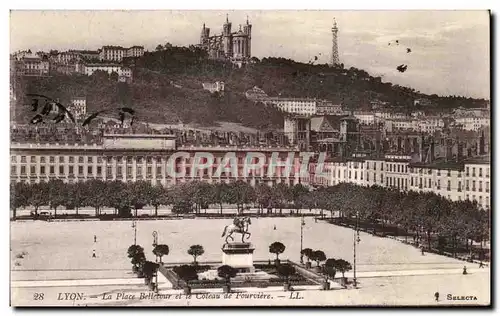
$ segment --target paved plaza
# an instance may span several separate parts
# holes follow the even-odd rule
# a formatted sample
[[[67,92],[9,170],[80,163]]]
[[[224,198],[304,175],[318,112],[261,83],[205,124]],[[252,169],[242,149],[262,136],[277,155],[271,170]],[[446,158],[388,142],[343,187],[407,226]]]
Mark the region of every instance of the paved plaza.
[[[357,254],[357,277],[360,283],[360,289],[342,289],[334,283],[332,291],[320,291],[318,286],[308,288],[299,286],[294,290],[305,300],[289,298],[290,293],[282,291],[282,286],[261,289],[240,288],[236,290],[247,293],[254,292],[275,293],[276,299],[270,302],[264,299],[203,299],[201,293],[222,293],[221,289],[193,290],[194,296],[188,300],[160,299],[136,299],[120,300],[113,296],[111,300],[102,300],[103,293],[149,293],[143,279],[139,279],[132,273],[130,261],[126,256],[127,248],[134,242],[134,232],[131,221],[65,222],[21,221],[11,223],[12,299],[17,304],[38,304],[32,300],[33,292],[42,291],[46,298],[44,304],[65,305],[104,305],[108,304],[141,305],[239,305],[243,304],[254,305],[281,304],[285,305],[322,304],[330,305],[389,304],[417,305],[422,304],[487,304],[489,300],[490,269],[443,256],[426,253],[423,257],[418,249],[389,238],[382,238],[362,233]],[[221,260],[222,228],[231,223],[232,219],[185,219],[186,220],[139,221],[137,225],[137,243],[144,247],[147,260],[155,260],[152,251],[152,231],[159,232],[159,242],[169,245],[171,253],[163,258],[164,262],[172,263],[191,262],[193,258],[186,253],[190,245],[199,244],[205,248],[205,253],[197,259],[201,262],[217,262]],[[252,218],[251,235],[250,240],[255,247],[254,260],[272,260],[275,256],[268,252],[269,244],[275,241],[282,241],[286,248],[281,258],[299,262],[300,240],[300,218]],[[328,258],[344,259],[352,263],[353,259],[352,239],[353,230],[306,218],[303,246],[324,251]],[[58,300],[58,294],[66,291],[85,293],[85,301]],[[173,289],[167,280],[163,278],[160,282],[160,294],[178,294],[183,291]],[[474,295],[478,299],[474,301],[446,300],[447,293],[460,296]],[[434,302],[434,292],[441,292],[443,301]],[[462,275],[462,269],[466,264],[469,275]],[[25,252],[24,258],[16,258],[18,254]],[[92,258],[92,250],[96,251],[97,258]],[[345,274],[351,279],[353,270]],[[92,239],[97,235],[97,243]]]

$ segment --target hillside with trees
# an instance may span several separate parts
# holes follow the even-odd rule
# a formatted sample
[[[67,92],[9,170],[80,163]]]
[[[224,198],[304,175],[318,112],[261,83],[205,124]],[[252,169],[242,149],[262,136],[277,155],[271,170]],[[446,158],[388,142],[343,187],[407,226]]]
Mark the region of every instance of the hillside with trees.
[[[87,96],[88,112],[124,105],[135,108],[140,120],[156,123],[197,123],[207,126],[214,125],[216,121],[236,122],[251,127],[262,129],[282,126],[282,113],[275,109],[247,100],[244,93],[255,86],[261,87],[269,96],[296,97],[312,97],[325,99],[342,104],[348,109],[369,109],[372,101],[385,102],[396,110],[407,111],[411,109],[420,109],[428,112],[447,111],[459,107],[485,107],[488,100],[451,96],[426,95],[413,89],[385,82],[379,77],[374,77],[363,70],[352,67],[346,70],[343,65],[332,67],[325,64],[299,63],[289,59],[271,57],[260,60],[254,57],[249,65],[241,69],[234,68],[230,63],[208,60],[206,52],[196,47],[176,47],[168,44],[158,46],[155,51],[145,53],[143,57],[136,59],[125,59],[123,63],[132,67],[134,75],[133,83],[118,82],[116,74],[108,75],[102,72],[97,72],[89,77],[82,75],[55,75],[44,78],[16,78],[15,86],[18,102],[16,120],[23,121],[27,118],[31,101],[23,97],[26,93],[42,93],[67,105],[73,96]],[[222,81],[226,84],[224,93],[211,93],[202,88],[202,83],[212,83]],[[431,106],[414,106],[414,99],[426,98],[433,102]]]

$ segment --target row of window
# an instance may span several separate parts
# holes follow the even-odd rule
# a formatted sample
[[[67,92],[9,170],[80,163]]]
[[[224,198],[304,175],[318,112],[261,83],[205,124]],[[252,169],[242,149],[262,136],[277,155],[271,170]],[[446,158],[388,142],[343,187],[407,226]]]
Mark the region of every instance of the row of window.
[[[389,163],[388,166],[389,171],[392,172],[404,173],[408,173],[408,167],[407,165],[395,164]]]
[[[475,177],[476,175],[476,169],[475,167],[469,168],[471,167],[466,167],[466,176],[469,176],[470,174],[470,169],[472,169],[472,176]],[[478,170],[478,176],[481,177],[483,176],[483,168],[479,167]],[[488,177],[489,177],[490,173],[490,168],[484,168],[485,170],[485,176]]]
[[[426,179],[419,178],[419,182],[418,184],[419,188],[432,188],[432,184],[431,179],[427,179],[428,181],[424,180]],[[478,181],[478,192],[483,192],[483,183],[482,181]],[[417,178],[415,178],[411,177],[410,184],[412,186],[416,186],[417,184]],[[458,181],[457,190],[458,192],[462,192],[463,187],[461,181]],[[485,192],[489,193],[489,182],[485,182],[485,189],[484,187]],[[436,187],[439,191],[441,188],[441,183],[439,179],[438,179],[436,183]],[[449,179],[447,182],[447,187],[446,187],[448,191],[451,191],[451,182]],[[469,180],[466,180],[466,184],[465,189],[466,191],[470,191]],[[472,181],[472,191],[476,191],[476,181]]]
[[[39,157],[39,163],[46,163],[47,161],[50,163],[55,163],[57,159],[58,163],[66,163],[64,162],[75,163],[75,156],[68,156],[66,159],[66,156],[48,156],[48,160],[46,156],[26,156],[22,155],[24,156],[20,156],[20,163],[27,163],[29,157],[30,163],[37,163],[37,157]],[[103,159],[108,162],[112,162],[112,157],[106,157],[96,156],[98,157],[91,156],[87,156],[86,160],[84,156],[77,156],[78,163],[84,163],[85,160],[89,163],[93,163],[95,161],[98,163],[102,163]],[[126,160],[127,163],[132,163],[134,158],[130,157],[125,158],[120,156],[115,158],[119,162]],[[15,163],[19,160],[17,156],[13,155],[11,158],[11,162]],[[141,163],[145,160],[140,156],[136,158],[136,162]],[[152,163],[152,157],[147,156],[145,159],[147,163]],[[158,156],[155,161],[161,162],[163,160]]]
[[[58,171],[58,175],[65,175],[65,166],[60,166],[56,169],[55,166],[40,166],[39,171],[39,175],[54,175],[56,170]],[[77,169],[70,165],[67,170],[67,175],[74,175],[76,170],[78,175],[84,176],[84,166],[77,166]],[[264,168],[261,170],[247,170],[249,176],[260,176],[267,175],[269,170],[268,168]],[[217,172],[217,167],[211,168],[212,172],[209,172],[210,169],[205,169],[197,170],[197,176],[211,176]],[[102,175],[103,168],[100,165],[95,168],[92,166],[87,166],[87,174],[93,174],[94,170],[98,176]],[[192,169],[188,167],[184,168],[177,166],[175,172],[180,175],[184,169],[186,175],[190,175],[192,170]],[[274,175],[281,177],[287,177],[286,172],[279,167]],[[27,167],[21,164],[20,169],[20,175],[24,176],[27,175]],[[156,166],[156,176],[161,176],[164,169],[162,166]],[[127,177],[132,177],[133,171],[132,166],[127,166],[126,169]],[[136,167],[136,175],[142,175],[144,170],[141,165]],[[29,173],[31,175],[37,175],[37,171],[35,166],[30,166]],[[123,174],[123,166],[117,166],[116,173],[119,176]],[[106,174],[111,175],[113,170],[113,166],[106,166]],[[17,175],[17,166],[11,166],[11,175]],[[152,166],[146,166],[146,173],[149,177],[152,173]],[[238,175],[243,177],[245,171],[243,168],[238,168]],[[231,172],[222,171],[221,176],[227,176],[231,175]]]
[[[387,163],[387,171],[391,172],[408,173],[408,166],[400,164],[392,163]],[[431,175],[433,169],[415,168],[409,168],[410,173],[416,172],[417,169],[419,174],[425,173]],[[377,163],[375,162],[371,163],[366,161],[367,167],[365,168],[376,170],[377,168]],[[363,163],[352,162],[352,167],[356,169],[358,168],[363,169]],[[483,168],[478,168],[478,172],[479,177],[483,177]],[[489,179],[489,168],[485,168],[485,176]],[[476,168],[472,166],[472,176],[475,177],[476,175]],[[446,170],[446,175],[451,178],[451,170]],[[384,164],[380,162],[380,171],[384,171]],[[470,176],[469,167],[467,167],[465,176]],[[436,171],[437,176],[443,175],[440,169]],[[462,172],[459,170],[457,176],[460,177],[462,176]],[[340,178],[340,169],[338,172]]]
[[[268,180],[252,179],[250,183],[257,185],[261,183],[268,183],[272,186],[278,183],[283,183],[289,185],[293,185],[295,181],[291,180],[278,179],[274,180]],[[214,178],[211,182],[214,183],[228,183],[226,184],[232,183],[236,181],[236,179],[229,178],[225,179]],[[154,185],[161,186],[162,184],[162,179],[148,179],[148,182],[150,182]],[[37,179],[32,179],[28,178],[21,181],[27,184],[35,183],[39,182]],[[70,183],[82,182],[82,180],[77,178],[70,178],[64,181]],[[167,179],[164,182],[166,186],[174,185],[175,181]],[[124,182],[128,183],[132,183],[134,179],[127,178],[129,179],[120,179],[125,180]],[[178,181],[182,183],[191,180],[184,179],[181,179]],[[45,182],[48,180],[41,178],[40,182]]]
[[[400,189],[404,189],[407,190],[408,188],[407,178],[403,179],[399,178],[390,177],[386,177],[386,186],[391,186],[396,187]],[[403,181],[404,179],[404,184],[403,185]]]
[[[65,173],[64,166],[61,166],[57,169],[53,166],[48,166],[48,168],[45,166],[40,166],[39,170],[39,174],[42,175],[50,174],[51,175],[55,174],[55,170],[58,170],[58,174],[63,176]],[[27,167],[21,164],[20,169],[20,175],[27,175]],[[37,174],[35,166],[30,166],[30,170],[29,175],[35,175]],[[84,170],[83,166],[78,166],[77,170],[79,175],[84,175]],[[68,174],[73,175],[75,170],[74,166],[68,166]],[[11,175],[17,174],[17,166],[11,166]],[[102,167],[97,165],[96,171],[98,176],[102,174]],[[87,166],[87,174],[93,174],[93,166]]]
[[[355,170],[353,174],[352,171],[348,171],[349,179],[352,179],[357,180],[358,178],[358,172],[356,171]],[[364,176],[364,172],[359,172],[359,179],[362,180],[364,179],[363,174]],[[370,181],[370,173],[368,172],[366,172],[366,181]],[[337,178],[340,179],[341,177],[341,172],[339,169],[337,173]],[[380,183],[383,183],[384,177],[383,175],[380,175]],[[343,175],[344,178],[346,178],[347,174],[347,170],[344,170]],[[377,182],[376,177],[373,173],[373,182]],[[353,176],[354,174],[354,178]]]
[[[482,192],[483,190],[483,183],[482,181],[478,181],[478,192]],[[474,179],[472,182],[472,191],[476,191],[476,182]],[[485,192],[489,192],[489,182],[485,182]],[[468,192],[470,188],[469,185],[469,180],[466,180],[466,189]],[[460,181],[459,183],[459,188],[460,186]]]
[[[469,168],[471,167],[466,167],[466,171],[465,176],[469,177],[470,176],[475,177],[476,175],[476,169],[475,167]],[[422,174],[423,173],[432,174],[432,169],[423,169],[418,168],[418,173]],[[478,168],[478,176],[481,177],[483,176],[483,168]],[[485,170],[485,175],[488,179],[489,177],[489,168],[484,168]],[[447,176],[451,178],[451,170],[447,170]],[[437,173],[436,171],[437,176],[441,176],[441,170],[437,170]],[[410,168],[410,172],[415,172],[416,168]],[[461,177],[462,175],[461,171],[458,171],[458,177]],[[472,173],[470,173],[470,169],[472,169]],[[399,169],[398,167],[398,171],[399,173]]]
[[[482,205],[483,203],[483,197],[481,196],[478,197],[478,199],[476,199],[476,195],[472,195],[472,201],[477,201],[479,205]],[[485,199],[485,208],[489,208],[490,206],[490,199],[491,198],[487,197]],[[466,196],[466,200],[470,200],[470,197],[468,193]],[[461,202],[461,198],[459,195],[459,199]]]
[[[377,162],[373,162],[371,163],[368,161],[366,161],[366,169],[371,169],[376,170],[377,168]],[[363,169],[364,167],[364,163],[362,162],[352,162],[352,167],[354,168],[358,168]],[[379,163],[380,167],[379,166],[381,172],[382,171],[384,170],[384,163],[382,162]],[[369,167],[372,166],[371,168]],[[395,166],[394,169],[395,171]],[[390,165],[389,163],[388,165]],[[392,169],[391,170],[392,172]]]
[[[70,164],[75,162],[75,157],[73,156],[69,156],[68,159],[64,156],[58,156],[58,159],[57,159],[59,163],[64,163],[67,159],[68,160]],[[37,156],[28,156],[29,158],[30,163],[37,163]],[[47,161],[47,157],[45,156],[39,156],[39,162],[42,163],[46,163]],[[48,162],[51,163],[55,163],[57,157],[53,156],[49,156],[48,158]],[[27,163],[27,156],[20,156],[20,162],[23,163]],[[16,163],[18,161],[17,156],[11,156],[11,161],[12,163]],[[80,163],[84,163],[84,159],[83,155],[78,157],[78,162]],[[93,163],[94,159],[94,157],[87,157],[87,162],[89,163]],[[102,162],[102,157],[97,157],[96,156],[98,164]]]
[[[42,163],[55,163],[57,159],[58,163],[66,163],[64,162],[75,163],[75,156],[68,156],[68,158],[65,156],[48,156],[48,160],[46,156],[39,156],[39,162]],[[105,157],[97,156],[98,157],[91,156],[87,156],[85,160],[85,156],[77,156],[78,163],[83,163],[87,160],[87,163],[94,163],[95,160],[97,163],[101,163],[104,161],[111,163],[113,157],[109,156]],[[27,163],[29,157],[29,163],[37,163],[37,156],[24,156],[20,156],[20,163]],[[148,164],[152,163],[153,157],[147,156],[148,157],[136,156],[135,159],[136,163],[143,163],[145,160]],[[126,157],[119,156],[114,159],[119,163],[126,161],[126,163],[133,163],[134,159],[130,156]],[[178,162],[188,164],[194,162],[194,157],[185,159],[180,157]],[[237,157],[237,164],[244,164],[246,161],[246,157]],[[11,163],[18,163],[18,157],[12,154],[11,159]],[[248,162],[254,164],[258,162],[257,157],[254,157]],[[164,160],[160,157],[156,157],[155,161],[162,164]],[[199,162],[203,164],[207,162],[207,158],[202,157]],[[213,162],[220,163],[223,158],[215,158]]]
[[[407,190],[408,188],[408,184],[407,179],[403,179],[390,177],[386,177],[386,186],[397,187],[397,188]],[[472,201],[478,201],[478,204],[482,206],[483,204],[483,198],[480,194],[476,200],[476,195],[472,195]],[[487,195],[485,198],[485,203],[484,207],[489,209],[490,205],[490,199]],[[326,184],[326,182],[321,178],[315,179],[317,183]],[[332,180],[334,185],[341,182],[341,181]],[[470,200],[471,196],[468,194],[466,194],[466,200]],[[462,202],[462,196],[458,196],[458,200]],[[380,183],[384,183],[383,178],[381,175]],[[451,195],[447,194],[447,198],[451,200]],[[420,181],[419,188],[422,188],[422,181]],[[424,188],[428,187],[427,186],[425,181]],[[429,189],[431,184],[429,181]],[[413,178],[411,178],[412,182],[413,184]],[[461,190],[458,191],[461,192]]]
[[[385,162],[387,171],[394,172],[407,173],[408,171],[408,167],[409,166],[396,163],[389,163]],[[371,164],[368,160],[366,163],[366,169],[370,169],[377,170],[377,162],[372,162]],[[358,168],[363,169],[365,165],[361,162],[353,162],[352,164],[353,168]],[[379,165],[380,171],[384,171],[384,163],[380,161]]]

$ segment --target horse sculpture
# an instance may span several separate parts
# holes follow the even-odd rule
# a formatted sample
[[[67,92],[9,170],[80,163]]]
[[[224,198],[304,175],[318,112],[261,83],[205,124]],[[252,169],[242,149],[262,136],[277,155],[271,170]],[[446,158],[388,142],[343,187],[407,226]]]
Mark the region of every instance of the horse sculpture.
[[[241,242],[244,242],[244,239],[246,235],[248,240],[252,234],[248,232],[249,225],[251,225],[251,221],[249,217],[246,217],[241,219],[237,218],[234,219],[233,224],[227,225],[224,228],[224,230],[221,236],[222,237],[226,236],[225,241],[227,245],[228,241],[228,237],[229,238],[234,241],[234,239],[232,236],[233,233],[238,233],[242,235]]]

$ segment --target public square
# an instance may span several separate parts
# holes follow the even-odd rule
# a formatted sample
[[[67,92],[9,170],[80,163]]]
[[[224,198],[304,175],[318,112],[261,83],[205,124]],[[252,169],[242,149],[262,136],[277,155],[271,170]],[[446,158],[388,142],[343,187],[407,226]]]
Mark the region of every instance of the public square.
[[[68,286],[57,286],[57,282],[71,282],[71,291],[84,292],[89,296],[111,291],[147,292],[147,288],[132,274],[130,262],[126,255],[127,249],[134,241],[134,232],[131,221],[80,221],[62,222],[25,221],[11,223],[11,251],[13,294],[16,303],[31,301],[32,292],[39,290],[49,294],[68,290]],[[361,240],[357,247],[357,271],[361,289],[322,291],[302,291],[303,295],[315,298],[304,300],[309,304],[357,305],[362,304],[403,304],[407,305],[430,304],[489,304],[490,268],[479,269],[477,265],[442,256],[427,253],[423,256],[418,249],[389,238],[376,237],[360,232]],[[221,234],[224,226],[231,223],[231,219],[185,219],[181,220],[146,220],[137,222],[137,244],[143,246],[148,260],[155,260],[152,252],[153,230],[159,233],[159,243],[166,243],[170,248],[170,253],[162,259],[168,263],[190,263],[193,259],[186,251],[192,244],[201,244],[206,252],[197,260],[201,262],[220,262],[222,241]],[[268,252],[269,244],[279,240],[287,246],[280,258],[300,261],[300,218],[252,218],[250,242],[255,246],[254,260],[273,260],[275,255]],[[347,228],[335,226],[322,221],[315,222],[314,218],[306,218],[303,233],[303,247],[323,250],[328,258],[341,258],[353,262],[353,231]],[[436,291],[456,295],[475,295],[479,301],[430,301]],[[187,300],[175,301],[148,300],[123,302],[119,304],[158,304],[185,305]],[[217,305],[222,303],[215,300],[198,300],[194,297],[190,304]],[[226,300],[221,304],[245,304],[245,299],[236,301]],[[246,304],[265,305],[270,302],[247,300]],[[299,301],[286,299],[283,304],[301,305]],[[89,299],[84,304],[104,304],[109,303]],[[73,302],[57,301],[53,294],[54,304],[76,304]],[[468,266],[469,274],[464,276],[461,272],[464,265]],[[30,286],[28,281],[39,282],[40,286]],[[26,255],[22,259],[15,256],[23,251]],[[345,276],[352,277],[354,271],[349,271]],[[43,283],[48,280],[54,280],[55,284]],[[92,253],[95,248],[97,258],[93,258]],[[109,280],[117,280],[115,287]],[[175,291],[159,287],[161,291]],[[104,284],[99,285],[98,279],[102,279]],[[98,239],[94,245],[94,234]],[[272,304],[280,304],[278,299]]]
[[[15,307],[52,306],[180,306],[247,307],[260,306],[363,307],[492,306],[493,189],[490,63],[492,10],[474,10],[225,10],[10,10],[9,81],[10,305]]]

